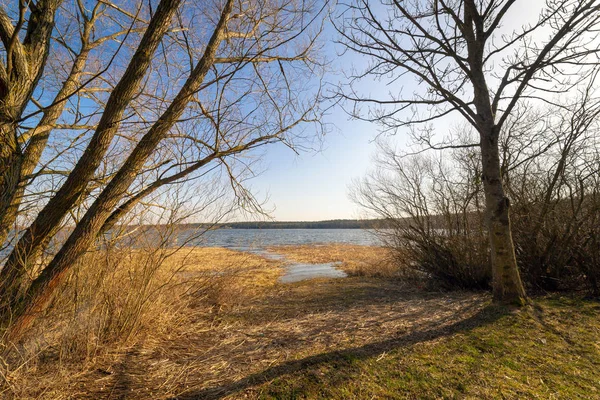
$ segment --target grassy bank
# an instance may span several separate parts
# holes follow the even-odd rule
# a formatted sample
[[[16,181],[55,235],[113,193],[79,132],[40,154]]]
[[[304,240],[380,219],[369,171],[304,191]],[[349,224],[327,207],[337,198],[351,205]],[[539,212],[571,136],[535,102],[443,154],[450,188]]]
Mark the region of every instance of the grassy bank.
[[[139,310],[135,326],[125,339],[98,338],[99,326],[119,326],[120,314],[113,310],[111,324],[94,313],[87,316],[81,303],[74,314],[71,287],[43,322],[51,335],[32,337],[26,345],[18,345],[24,362],[1,367],[3,383],[0,397],[56,399],[98,398],[193,398],[202,399],[239,398],[321,398],[325,399],[418,398],[600,398],[600,384],[597,372],[600,365],[600,303],[556,296],[536,298],[532,307],[517,311],[491,306],[488,293],[424,291],[392,270],[382,249],[357,246],[334,245],[289,247],[272,249],[302,263],[340,261],[350,277],[343,279],[317,279],[288,284],[278,283],[282,261],[267,260],[258,256],[219,248],[191,249],[161,259],[160,268],[146,281],[147,302],[131,302],[127,289],[136,272],[147,271],[149,254],[132,255],[130,260],[118,255],[120,273],[97,275],[100,264],[86,263],[70,283],[95,277],[107,293],[78,299],[91,309],[104,310],[99,306],[109,300],[122,308]]]
[[[290,371],[276,376],[246,393],[252,398],[369,398],[427,399],[448,398],[494,399],[600,399],[600,324],[598,320],[600,307],[597,303],[568,298],[549,297],[537,299],[533,308],[517,312],[491,307],[485,308],[478,315],[447,328],[415,333],[349,350],[309,358],[289,365]]]

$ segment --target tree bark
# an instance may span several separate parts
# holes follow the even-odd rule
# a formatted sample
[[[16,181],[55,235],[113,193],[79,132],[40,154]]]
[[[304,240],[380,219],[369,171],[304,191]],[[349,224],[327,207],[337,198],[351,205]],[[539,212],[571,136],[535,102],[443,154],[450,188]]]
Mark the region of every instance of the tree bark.
[[[481,136],[482,174],[486,204],[486,216],[489,240],[491,248],[491,253],[493,284],[493,299],[498,302],[520,305],[525,305],[526,296],[519,273],[515,254],[509,213],[510,202],[504,191],[502,180],[498,147],[498,136],[494,129],[489,134]]]
[[[181,3],[181,0],[161,0],[127,69],[111,94],[97,128],[82,156],[64,183],[56,194],[41,211],[16,244],[0,273],[0,297],[12,307],[18,302],[20,279],[34,255],[38,254],[41,248],[66,215],[75,205],[100,164],[114,136],[117,132],[124,112],[136,93],[158,46],[169,27],[173,16]]]
[[[14,222],[12,218],[6,217],[13,211],[11,207],[18,185],[20,178],[20,172],[23,158],[17,141],[16,134],[13,124],[8,122],[0,125],[0,243],[4,243]]]
[[[47,307],[55,290],[61,283],[68,271],[94,242],[115,208],[156,147],[183,113],[187,105],[201,85],[209,69],[213,65],[216,53],[224,36],[226,24],[233,6],[233,0],[228,0],[222,12],[221,17],[208,43],[204,54],[171,104],[158,120],[143,137],[114,177],[90,207],[60,250],[50,263],[32,283],[20,304],[15,308],[13,316],[14,322],[10,329],[9,336],[10,340],[18,340],[23,332],[31,325],[37,315]]]

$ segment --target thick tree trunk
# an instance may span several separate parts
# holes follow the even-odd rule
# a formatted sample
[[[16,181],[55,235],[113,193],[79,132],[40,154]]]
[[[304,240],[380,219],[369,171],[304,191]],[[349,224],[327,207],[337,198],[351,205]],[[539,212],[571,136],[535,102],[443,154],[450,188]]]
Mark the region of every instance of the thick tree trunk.
[[[31,96],[32,87],[35,82],[29,75],[29,70],[25,55],[21,54],[25,50],[21,49],[19,53],[14,56],[22,61],[16,65],[21,66],[21,69],[16,69],[7,82],[7,89],[0,98],[0,244],[4,243],[14,221],[10,216],[15,213],[14,206],[15,195],[20,181],[23,158],[22,146],[19,142],[16,122],[21,115]]]
[[[511,230],[511,226],[509,213],[510,203],[504,192],[502,182],[498,144],[498,134],[493,130],[487,135],[481,135],[482,174],[486,203],[486,213],[489,238],[491,249],[493,284],[493,297],[496,302],[524,305],[526,298],[524,288],[521,281],[516,260]]]
[[[525,292],[519,275],[512,237],[509,213],[510,203],[504,192],[499,153],[499,137],[500,129],[496,124],[495,113],[490,100],[491,96],[487,84],[483,60],[486,43],[485,28],[483,20],[474,1],[468,0],[464,3],[464,28],[463,33],[467,42],[470,77],[474,92],[473,103],[477,112],[476,125],[480,135],[480,146],[482,162],[482,177],[486,202],[486,217],[491,254],[494,301],[504,303],[523,305],[526,299]]]
[[[84,46],[75,60],[68,77],[54,99],[52,106],[45,110],[37,126],[26,133],[26,137],[30,138],[26,148],[21,156],[15,147],[10,154],[14,155],[8,160],[9,166],[5,168],[0,167],[0,171],[5,171],[0,179],[0,225],[0,243],[4,243],[11,228],[15,224],[25,187],[30,176],[34,171],[46,146],[51,130],[63,111],[69,96],[76,91],[90,51],[90,46]],[[3,179],[5,175],[11,176],[18,181],[8,183]],[[86,27],[84,34],[86,39],[92,30]],[[4,164],[0,160],[0,165]]]
[[[16,215],[15,200],[21,176],[21,170],[23,163],[23,155],[16,133],[16,123],[30,101],[36,85],[40,79],[44,70],[49,50],[51,33],[54,27],[54,20],[55,14],[62,0],[50,0],[39,2],[36,7],[31,7],[26,33],[21,44],[18,37],[11,20],[3,13],[0,19],[0,38],[5,45],[6,55],[6,69],[0,80],[0,244],[4,243]],[[9,50],[6,43],[12,43]]]
[[[4,244],[14,221],[9,217],[12,213],[11,207],[13,203],[13,197],[16,192],[20,178],[20,172],[22,161],[22,156],[17,141],[14,128],[10,123],[0,124],[0,245]]]
[[[225,32],[226,23],[233,6],[233,0],[228,0],[223,10],[218,24],[208,44],[203,56],[169,107],[143,137],[114,177],[90,207],[60,250],[50,263],[32,283],[23,300],[14,310],[14,323],[8,335],[11,340],[18,340],[23,332],[29,327],[37,315],[44,310],[50,301],[55,290],[60,284],[69,270],[93,243],[123,196],[157,146],[184,112],[186,107],[200,87],[209,69],[213,65],[215,56]]]
[[[97,128],[85,151],[63,185],[42,210],[17,243],[0,273],[0,296],[13,307],[18,301],[19,295],[18,288],[14,284],[31,262],[33,257],[38,254],[44,244],[48,242],[48,238],[79,199],[101,162],[120,125],[124,111],[136,93],[159,44],[170,25],[171,20],[182,0],[161,0],[140,43],[123,76],[111,94]]]

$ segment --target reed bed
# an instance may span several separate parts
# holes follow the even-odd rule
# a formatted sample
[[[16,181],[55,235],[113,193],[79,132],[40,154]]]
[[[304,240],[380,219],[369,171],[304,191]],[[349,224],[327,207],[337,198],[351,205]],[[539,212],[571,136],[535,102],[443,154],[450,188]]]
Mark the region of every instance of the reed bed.
[[[275,246],[268,249],[271,251],[283,255],[292,261],[303,263],[318,263],[341,262],[340,269],[352,276],[358,276],[392,278],[403,276],[402,272],[393,261],[389,252],[386,248],[375,246],[366,246],[346,244],[327,244],[325,245],[305,245],[283,246]]]
[[[286,260],[274,261],[255,255],[219,248],[163,249],[157,252],[146,249],[90,253],[68,281],[53,306],[25,342],[17,344],[0,367],[0,397],[19,399],[176,399],[341,398],[387,398],[398,392],[409,398],[459,397],[470,394],[478,398],[493,398],[501,387],[507,398],[533,398],[556,393],[558,397],[574,398],[595,388],[590,376],[600,359],[594,343],[598,333],[597,303],[552,298],[535,300],[535,306],[518,312],[490,306],[490,296],[484,292],[439,292],[422,290],[408,280],[398,279],[398,271],[382,269],[387,256],[381,248],[329,244],[325,246],[289,246],[270,249],[286,256]],[[350,276],[342,279],[314,279],[288,284],[277,282],[289,260],[318,263],[339,261]],[[540,382],[548,377],[559,386],[533,384],[528,388],[519,378],[524,376]],[[537,361],[540,357],[552,364],[550,371]],[[577,337],[577,346],[568,345],[564,338]],[[478,373],[465,376],[470,367]]]

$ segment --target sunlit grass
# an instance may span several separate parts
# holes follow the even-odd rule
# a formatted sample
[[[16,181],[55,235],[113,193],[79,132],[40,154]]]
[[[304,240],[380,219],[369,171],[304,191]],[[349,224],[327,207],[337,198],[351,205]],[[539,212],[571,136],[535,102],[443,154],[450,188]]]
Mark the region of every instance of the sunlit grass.
[[[342,358],[334,357],[314,368],[280,377],[255,389],[254,396],[261,398],[400,398],[422,399],[439,398],[582,399],[600,398],[600,319],[600,306],[597,302],[552,297],[535,300],[533,308],[517,312],[491,306],[472,326],[452,334],[408,346],[399,346],[389,351],[362,357],[359,353]]]
[[[486,292],[435,292],[421,290],[390,269],[382,268],[387,256],[382,248],[344,245],[288,246],[271,249],[294,261],[318,263],[340,261],[350,277],[342,279],[314,279],[288,284],[278,283],[285,261],[271,261],[257,255],[219,248],[186,248],[156,265],[152,254],[136,251],[111,255],[110,260],[91,254],[73,277],[42,324],[53,334],[36,337],[19,350],[23,359],[2,368],[4,383],[0,390],[0,397],[56,399],[81,398],[153,398],[376,399],[483,398],[600,399],[600,303],[558,296],[534,299],[533,306],[520,311],[493,306]],[[142,304],[134,294],[142,288],[148,299]],[[130,328],[125,338],[113,329]]]
[[[399,273],[398,269],[392,262],[388,250],[382,247],[372,246],[365,246],[345,244],[328,244],[319,246],[311,245],[283,246],[278,246],[270,248],[273,252],[285,255],[289,259],[298,262],[315,264],[340,261],[343,263],[338,267],[350,275],[357,276],[384,277],[398,277]]]

